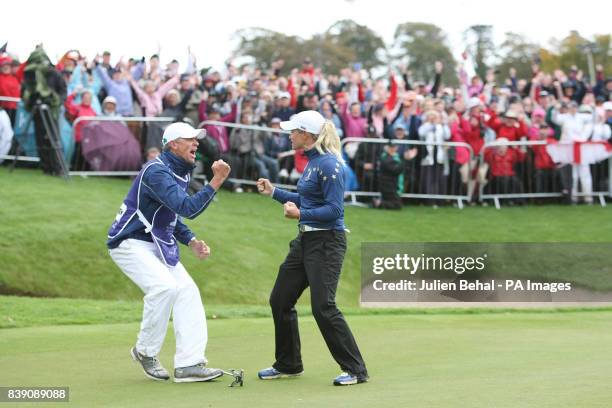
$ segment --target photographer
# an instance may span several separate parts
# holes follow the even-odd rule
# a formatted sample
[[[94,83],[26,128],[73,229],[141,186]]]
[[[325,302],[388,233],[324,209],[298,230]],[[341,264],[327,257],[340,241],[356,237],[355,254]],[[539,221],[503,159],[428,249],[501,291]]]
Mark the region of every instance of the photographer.
[[[66,96],[66,83],[61,75],[54,67],[40,44],[29,56],[24,69],[24,80],[22,84],[21,97],[24,101],[25,109],[32,113],[37,147],[41,168],[45,174],[56,175],[62,175],[61,152],[56,149],[61,149],[59,135],[48,134],[40,108],[43,104],[48,107],[49,119],[57,125],[59,118],[60,108]]]

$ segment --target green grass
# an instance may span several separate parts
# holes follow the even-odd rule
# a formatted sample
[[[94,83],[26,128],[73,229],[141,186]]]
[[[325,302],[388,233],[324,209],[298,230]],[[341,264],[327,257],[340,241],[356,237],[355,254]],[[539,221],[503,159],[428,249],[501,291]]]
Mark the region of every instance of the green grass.
[[[0,385],[70,386],[70,406],[83,407],[427,407],[609,407],[612,395],[609,379],[612,375],[612,359],[609,346],[612,342],[612,312],[552,313],[529,314],[517,312],[512,314],[460,315],[401,315],[351,316],[349,320],[369,369],[372,382],[348,388],[333,387],[330,380],[339,373],[311,317],[301,318],[301,335],[305,375],[300,378],[264,382],[256,379],[256,371],[271,364],[273,356],[273,334],[270,319],[254,318],[225,319],[209,321],[209,344],[207,353],[211,366],[246,369],[245,387],[228,389],[230,379],[226,377],[213,383],[187,384],[161,383],[146,379],[127,354],[138,329],[138,323],[80,326],[59,326],[7,329],[0,332]],[[173,337],[170,330],[160,357],[167,368],[172,368]],[[20,407],[39,406],[34,404],[19,404]]]
[[[142,301],[122,300],[104,300],[57,298],[34,298],[18,296],[0,296],[0,328],[19,328],[35,326],[68,325],[88,325],[137,322],[141,320],[143,306]],[[365,316],[417,314],[422,315],[453,314],[501,314],[517,311],[513,308],[495,308],[491,307],[465,308],[434,307],[420,308],[374,308],[342,307],[343,314],[349,316],[360,315]],[[226,304],[205,304],[207,319],[266,318],[271,318],[270,307],[262,305]],[[590,306],[586,305],[579,307],[542,307],[523,309],[520,313],[550,313],[555,312],[564,313],[587,312],[612,312],[612,307]],[[302,315],[310,315],[309,306],[300,305],[297,311]]]
[[[141,292],[112,264],[104,244],[107,229],[129,186],[129,180],[76,178],[69,183],[28,170],[9,171],[0,167],[0,292],[52,297],[0,296],[0,386],[70,386],[71,406],[82,407],[425,407],[609,407],[612,399],[611,308],[538,309],[521,311],[502,309],[358,309],[360,243],[365,242],[612,242],[609,208],[585,207],[471,208],[467,209],[407,207],[400,213],[356,208],[346,208],[347,225],[351,228],[349,247],[337,299],[356,337],[371,374],[371,382],[350,388],[331,387],[331,379],[339,373],[309,312],[307,295],[298,306],[305,372],[302,378],[269,382],[256,380],[256,371],[273,363],[273,327],[266,301],[289,240],[295,235],[294,223],[283,219],[280,207],[269,199],[251,194],[220,193],[218,201],[189,226],[212,246],[213,256],[202,264],[185,252],[182,259],[201,289],[208,316],[209,339],[207,354],[211,366],[246,369],[245,387],[229,390],[229,377],[207,384],[158,383],[146,379],[127,354],[130,346],[134,344],[142,309]],[[160,359],[171,370],[175,339],[170,328]],[[19,407],[41,405],[22,403]]]
[[[131,183],[127,179],[75,178],[67,183],[60,179],[41,175],[38,171],[20,170],[10,173],[5,167],[0,168],[0,293],[26,294],[40,296],[124,300],[135,300],[141,297],[138,288],[125,278],[109,258],[105,244],[106,231]],[[460,210],[453,208],[405,207],[401,213],[350,207],[346,208],[346,222],[352,232],[349,236],[349,248],[338,293],[338,300],[341,305],[357,306],[360,276],[360,243],[365,242],[435,242],[439,241],[488,242],[612,242],[611,209],[597,206],[564,207],[551,205],[517,208],[467,208]],[[279,266],[286,254],[289,240],[296,235],[295,223],[282,217],[281,207],[270,199],[253,194],[235,194],[220,192],[217,201],[197,219],[188,223],[197,235],[207,241],[212,249],[212,258],[200,263],[183,249],[183,261],[198,285],[207,304],[242,304],[265,305]],[[307,305],[307,296],[301,302]]]

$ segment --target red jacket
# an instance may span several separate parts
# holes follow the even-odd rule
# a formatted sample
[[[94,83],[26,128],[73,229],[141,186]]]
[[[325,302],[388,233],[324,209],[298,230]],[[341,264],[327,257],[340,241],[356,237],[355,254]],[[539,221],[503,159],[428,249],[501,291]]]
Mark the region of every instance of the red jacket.
[[[65,108],[69,115],[75,118],[86,116],[97,116],[96,112],[92,108],[90,105],[76,104],[75,105],[73,101],[76,95],[72,94],[67,97],[65,104]],[[79,122],[75,129],[75,139],[76,143],[81,141],[81,130],[82,126],[86,124],[86,122]]]
[[[553,169],[556,167],[554,162],[551,157],[548,153],[545,145],[533,145],[532,149],[534,153],[534,163],[536,169]],[[557,140],[553,137],[548,136],[546,140],[547,144],[552,144],[557,143]]]
[[[0,96],[5,96],[19,98],[21,86],[20,82],[17,77],[11,74],[4,74],[0,73]],[[17,102],[11,102],[1,101],[0,106],[6,109],[17,109]]]
[[[470,157],[469,151],[467,147],[454,147],[455,151],[455,162],[461,165],[468,162]],[[451,141],[456,142],[466,142],[459,122],[456,122],[451,125]]]
[[[461,122],[460,127],[464,140],[472,147],[474,155],[476,156],[479,154],[484,142],[483,136],[481,134],[481,130],[479,125],[474,127],[470,124],[470,120],[465,118],[461,117]],[[482,125],[482,120],[478,116],[479,123]]]
[[[302,149],[296,149],[294,159],[296,172],[303,173],[306,166],[308,162],[308,157],[304,154],[304,150]]]
[[[514,168],[514,164],[524,160],[525,154],[519,149],[508,147],[504,155],[499,154],[496,148],[490,148],[485,151],[485,160],[490,166],[490,173],[492,177],[513,176],[515,175]]]
[[[510,141],[518,141],[522,136],[527,136],[528,132],[527,127],[523,121],[518,121],[519,125],[518,127],[513,127],[505,125],[497,116],[495,112],[491,111],[489,113],[491,116],[489,120],[487,121],[487,125],[496,132],[497,138],[506,138]]]

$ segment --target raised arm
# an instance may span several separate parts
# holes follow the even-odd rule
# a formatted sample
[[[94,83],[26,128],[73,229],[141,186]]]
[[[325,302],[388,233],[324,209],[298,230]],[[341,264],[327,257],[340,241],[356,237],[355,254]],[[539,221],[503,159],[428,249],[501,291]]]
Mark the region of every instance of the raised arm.
[[[112,79],[109,77],[108,73],[105,68],[99,65],[97,65],[95,69],[99,76],[102,81],[103,84],[107,91],[111,88],[113,87]]]
[[[156,92],[158,94],[160,98],[162,98],[172,89],[177,86],[180,81],[178,75],[175,75],[160,86]]]
[[[130,77],[129,80],[130,85],[131,84],[132,88],[136,94],[142,106],[143,105],[144,105],[149,98],[149,97],[140,86],[134,79]]]
[[[149,170],[144,173],[142,183],[148,193],[156,200],[182,217],[193,219],[203,212],[209,205],[218,190],[229,174],[231,168],[225,162],[219,160],[213,163],[212,168],[214,175],[210,183],[205,186],[202,190],[191,196],[184,191],[176,182],[174,177],[166,168],[160,168],[161,165],[152,165]]]

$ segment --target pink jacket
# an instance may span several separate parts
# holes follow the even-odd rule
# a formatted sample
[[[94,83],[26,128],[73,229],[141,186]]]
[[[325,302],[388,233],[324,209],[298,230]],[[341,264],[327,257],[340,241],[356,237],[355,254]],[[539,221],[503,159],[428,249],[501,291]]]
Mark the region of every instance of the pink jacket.
[[[345,137],[367,137],[367,119],[363,117],[354,118],[350,113],[348,109],[348,104],[344,104],[343,106],[340,106],[340,111],[342,114],[342,119],[344,126],[344,131]]]
[[[159,87],[152,95],[148,95],[138,84],[138,83],[131,78],[130,82],[144,111],[145,116],[150,117],[157,116],[162,113],[163,108],[162,101],[165,95],[173,88],[179,84],[179,77],[175,76],[170,79],[161,85]]]

